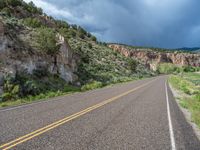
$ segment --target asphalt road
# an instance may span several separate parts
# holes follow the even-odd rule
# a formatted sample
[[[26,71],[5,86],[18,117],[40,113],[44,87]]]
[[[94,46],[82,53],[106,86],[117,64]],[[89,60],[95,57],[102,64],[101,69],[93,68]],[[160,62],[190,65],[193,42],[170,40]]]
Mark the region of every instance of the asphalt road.
[[[77,94],[65,96],[42,102],[10,108],[0,110],[0,149],[35,150],[106,150],[110,149],[117,150],[167,150],[186,150],[200,150],[200,143],[193,131],[191,126],[187,123],[182,113],[179,109],[166,82],[167,76],[158,77],[104,88]]]

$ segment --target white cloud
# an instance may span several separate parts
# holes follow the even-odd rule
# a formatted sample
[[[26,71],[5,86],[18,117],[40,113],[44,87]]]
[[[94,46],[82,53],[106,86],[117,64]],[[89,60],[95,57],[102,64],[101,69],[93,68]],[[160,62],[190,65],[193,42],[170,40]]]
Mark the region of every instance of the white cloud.
[[[56,17],[63,18],[73,18],[74,16],[67,10],[60,9],[54,5],[45,1],[41,0],[25,0],[25,2],[28,2],[33,1],[34,3],[37,7],[41,7],[44,11],[46,13],[49,15]]]
[[[193,30],[194,26],[198,25],[200,24],[200,20],[198,16],[200,10],[198,7],[200,4],[200,0],[130,0],[126,0],[122,1],[118,0],[32,0],[37,6],[42,7],[45,13],[54,17],[63,19],[70,23],[80,25],[84,27],[89,31],[93,33],[101,39],[106,40],[104,41],[120,42],[128,44],[133,44],[145,46],[174,47],[181,47],[187,44],[193,45],[198,44],[197,40],[193,40],[198,37],[199,30]],[[25,0],[26,2],[30,2],[31,0]],[[189,41],[187,37],[192,37]]]

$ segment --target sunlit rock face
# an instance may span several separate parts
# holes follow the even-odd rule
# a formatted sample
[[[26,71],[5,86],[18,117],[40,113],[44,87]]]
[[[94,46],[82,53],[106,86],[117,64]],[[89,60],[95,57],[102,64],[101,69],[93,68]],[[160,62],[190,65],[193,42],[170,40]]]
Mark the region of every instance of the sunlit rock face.
[[[200,54],[181,53],[177,52],[160,52],[154,51],[150,49],[139,49],[141,48],[133,49],[129,49],[122,45],[114,44],[110,44],[109,47],[118,52],[122,54],[127,57],[131,57],[139,60],[148,65],[152,70],[156,70],[157,67],[156,66],[161,63],[172,63],[181,66],[187,66],[187,65],[200,67]]]
[[[46,69],[52,74],[57,74],[67,82],[73,82],[77,80],[77,76],[73,73],[77,71],[77,65],[78,57],[74,54],[67,41],[63,40],[65,39],[60,35],[57,35],[58,43],[60,46],[60,48],[58,53],[54,55],[50,55],[39,53],[35,50],[27,46],[20,43],[14,42],[16,41],[12,39],[14,38],[8,34],[10,33],[6,31],[6,28],[2,22],[0,22],[0,77],[0,87],[2,83],[5,76],[9,75],[14,77],[15,76],[17,72],[21,72],[25,71],[30,74],[32,74],[34,70],[41,69]],[[27,36],[26,32],[30,32],[25,30],[26,31],[20,32],[19,33],[18,37],[23,37],[21,40],[25,37],[27,38]],[[1,94],[1,90],[0,88],[0,92]]]

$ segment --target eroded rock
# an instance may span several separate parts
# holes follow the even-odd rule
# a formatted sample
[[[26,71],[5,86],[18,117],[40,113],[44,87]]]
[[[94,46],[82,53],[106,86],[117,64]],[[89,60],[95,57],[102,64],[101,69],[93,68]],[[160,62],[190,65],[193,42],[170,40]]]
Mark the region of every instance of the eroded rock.
[[[200,54],[181,53],[173,52],[158,52],[152,51],[149,49],[129,49],[123,46],[124,45],[110,44],[109,47],[127,57],[131,57],[139,60],[146,64],[148,64],[152,70],[156,70],[157,68],[156,66],[161,63],[172,63],[181,66],[186,66],[188,65],[193,66],[200,67]]]

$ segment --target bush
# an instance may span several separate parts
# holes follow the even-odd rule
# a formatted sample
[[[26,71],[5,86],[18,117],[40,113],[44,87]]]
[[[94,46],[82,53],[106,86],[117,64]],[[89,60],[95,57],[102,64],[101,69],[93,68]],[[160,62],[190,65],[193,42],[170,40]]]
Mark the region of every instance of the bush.
[[[11,16],[11,12],[12,13],[10,9],[6,7],[2,9],[1,12],[2,13],[5,15],[10,16]]]
[[[95,36],[93,36],[91,37],[92,41],[95,41],[96,43],[97,39]]]
[[[188,82],[190,81],[184,79],[179,76],[171,76],[169,79],[170,83],[176,88],[180,90],[189,95],[196,94],[198,93],[198,90],[192,82]]]
[[[70,30],[69,33],[69,37],[73,37],[71,38],[76,37],[76,32],[74,30]]]
[[[177,67],[174,65],[170,63],[161,63],[163,64],[159,64],[158,68],[158,72],[162,74],[168,74],[176,72]]]
[[[183,69],[184,72],[195,72],[196,71],[195,67],[189,66],[184,66]]]
[[[0,0],[0,9],[4,9],[2,8],[6,7],[6,5],[5,0]]]
[[[82,92],[83,91],[90,90],[98,88],[101,88],[103,86],[102,82],[95,81],[91,81],[93,82],[88,83],[81,87]]]
[[[27,26],[34,28],[37,28],[42,26],[42,24],[40,20],[36,18],[27,18],[23,20],[23,23]]]
[[[57,53],[58,53],[59,49],[60,46],[58,44],[57,46],[56,33],[53,29],[47,28],[41,28],[39,29],[38,30],[38,34],[36,38],[38,44],[38,48],[42,51],[40,52],[44,52],[48,54],[53,55]]]
[[[55,22],[58,28],[64,28],[68,29],[70,27],[68,23],[64,21],[60,20],[56,20]]]
[[[6,0],[7,4],[14,7],[19,6],[23,5],[22,4],[22,1],[20,0]]]
[[[128,64],[132,72],[136,72],[138,62],[136,60],[132,59],[131,59],[127,62],[130,64]]]
[[[77,25],[73,24],[75,25],[71,25],[72,29],[77,30],[78,29]]]
[[[63,91],[66,92],[76,92],[80,91],[80,88],[70,85],[65,85]]]
[[[196,94],[194,98],[200,103],[200,94],[199,92],[197,95]]]
[[[92,49],[92,44],[90,43],[88,43],[88,48],[91,49]]]
[[[36,14],[37,13],[41,15],[43,14],[43,10],[40,8],[36,7],[34,3],[32,1],[30,2],[24,6],[25,9],[31,13]]]
[[[199,77],[200,75],[196,73],[185,73],[180,76],[171,76],[169,79],[169,80],[173,87],[177,89],[178,90],[180,90],[185,93],[186,94],[184,94],[180,94],[180,102],[181,106],[187,109],[191,112],[192,120],[194,122],[200,127],[200,92],[198,84],[196,86],[193,82],[194,78],[195,79],[199,80],[200,78]]]
[[[33,75],[37,77],[37,78],[41,78],[45,76],[48,76],[49,74],[49,73],[48,69],[43,67],[44,68],[41,68],[33,70]]]
[[[23,94],[22,92],[23,96],[31,95],[35,95],[34,96],[40,93],[41,91],[39,87],[38,89],[38,85],[37,82],[36,82],[33,80],[28,80],[24,83],[23,88]]]
[[[78,32],[84,34],[82,35],[87,35],[87,31],[86,31],[81,27],[79,25],[78,30]]]
[[[2,99],[3,102],[8,101],[13,99],[13,95],[11,93],[5,92],[4,94],[3,92]]]
[[[84,39],[85,37],[86,36],[82,33],[78,33],[79,38]]]
[[[20,91],[20,86],[16,83],[15,83],[13,78],[9,77],[5,78],[5,79],[3,87],[4,94],[2,96],[2,101],[13,100],[19,97]]]

